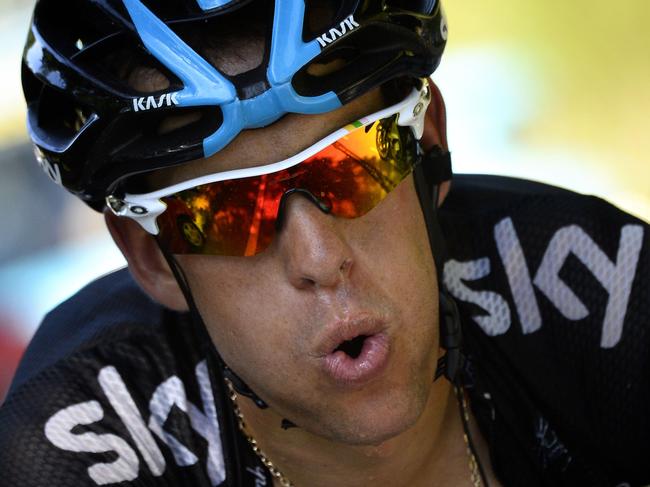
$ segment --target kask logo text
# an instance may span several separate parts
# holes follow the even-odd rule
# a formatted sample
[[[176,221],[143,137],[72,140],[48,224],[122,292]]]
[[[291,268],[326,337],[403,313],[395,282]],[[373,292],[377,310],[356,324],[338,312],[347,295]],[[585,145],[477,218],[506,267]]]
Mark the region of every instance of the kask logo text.
[[[322,47],[326,47],[328,44],[332,43],[337,39],[341,37],[348,32],[349,32],[360,26],[354,19],[353,15],[351,15],[341,22],[338,29],[334,28],[329,29],[329,31],[317,37],[317,40]]]
[[[177,93],[169,93],[167,94],[163,94],[158,97],[151,95],[151,96],[135,98],[133,100],[133,110],[136,112],[160,108],[166,106],[178,105]]]

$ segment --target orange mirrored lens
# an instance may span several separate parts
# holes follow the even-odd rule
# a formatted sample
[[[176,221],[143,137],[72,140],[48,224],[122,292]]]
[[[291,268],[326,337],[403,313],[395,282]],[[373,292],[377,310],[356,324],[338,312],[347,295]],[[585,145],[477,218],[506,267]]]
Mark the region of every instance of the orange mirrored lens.
[[[162,199],[168,208],[157,220],[160,231],[158,238],[164,248],[173,254],[199,254],[241,256],[255,255],[268,247],[276,231],[276,221],[282,197],[289,191],[298,189],[308,192],[335,216],[347,218],[360,217],[372,209],[411,172],[417,156],[416,143],[410,129],[398,126],[394,115],[367,126],[352,125],[347,127],[350,133],[306,160],[288,169],[260,176],[223,181],[198,186]]]

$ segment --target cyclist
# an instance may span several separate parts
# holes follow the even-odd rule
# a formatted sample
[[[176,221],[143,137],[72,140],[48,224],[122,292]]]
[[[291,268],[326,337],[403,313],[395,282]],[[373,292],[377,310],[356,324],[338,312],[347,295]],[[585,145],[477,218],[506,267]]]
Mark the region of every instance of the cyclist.
[[[23,58],[23,84],[29,110],[28,125],[40,165],[52,178],[103,215],[129,267],[94,282],[47,316],[25,355],[0,415],[0,467],[7,485],[294,485],[298,486],[363,485],[639,485],[650,481],[644,447],[648,433],[648,246],[647,225],[598,200],[530,182],[484,177],[459,178],[451,194],[444,103],[430,76],[439,63],[447,36],[446,20],[438,1],[179,0],[165,3],[142,0],[38,0]]]

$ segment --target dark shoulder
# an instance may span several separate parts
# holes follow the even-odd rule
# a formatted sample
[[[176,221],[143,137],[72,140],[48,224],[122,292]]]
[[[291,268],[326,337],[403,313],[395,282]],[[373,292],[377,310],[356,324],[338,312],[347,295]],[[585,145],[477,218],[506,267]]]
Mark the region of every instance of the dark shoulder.
[[[650,335],[647,330],[650,313],[650,226],[603,200],[538,183],[510,178],[472,175],[458,177],[440,215],[450,254],[444,269],[445,284],[459,304],[463,320],[465,346],[476,366],[476,377],[501,411],[519,411],[506,421],[520,421],[520,427],[533,433],[531,451],[544,452],[549,431],[570,450],[574,463],[589,444],[591,459],[608,458],[608,462],[594,462],[593,468],[605,479],[644,478],[642,455],[650,427],[650,390],[646,376],[650,366]]]
[[[45,368],[70,355],[93,347],[101,342],[116,341],[130,334],[155,332],[161,325],[165,312],[161,306],[150,299],[138,286],[132,278],[127,269],[121,269],[95,280],[46,315],[30,343],[22,359],[11,388],[13,390]]]
[[[647,323],[650,289],[650,229],[648,224],[601,199],[534,182],[502,177],[469,175],[458,177],[440,215],[449,253],[444,270],[445,282],[454,296],[462,303],[474,322],[490,337],[515,336],[528,337],[544,336],[547,329],[556,328],[555,338],[568,333],[566,345],[573,344],[575,351],[584,348],[606,350],[615,349],[644,330]],[[579,342],[570,336],[581,336]]]
[[[584,195],[544,184],[512,178],[478,175],[460,175],[454,182],[454,186],[440,213],[449,256],[444,270],[453,288],[458,289],[462,280],[481,282],[504,292],[504,299],[510,299],[521,319],[525,302],[539,302],[541,306],[560,312],[563,318],[576,321],[588,318],[595,319],[598,308],[605,323],[600,341],[603,346],[612,347],[619,341],[622,324],[629,306],[647,306],[649,287],[648,268],[650,264],[650,225],[597,197]],[[540,307],[535,304],[527,309],[522,331],[535,331],[541,327]]]
[[[201,463],[179,473],[172,463],[165,469],[167,451],[154,438],[155,431],[166,438],[175,433],[184,439],[184,448],[201,455],[206,448],[201,435],[209,427],[214,448],[220,448],[216,416],[207,417],[201,406],[212,394],[204,349],[200,346],[187,316],[166,310],[148,298],[125,271],[119,271],[93,282],[47,315],[29,346],[18,371],[18,376],[0,409],[0,470],[7,485],[71,487],[123,482],[119,485],[205,485],[205,465]],[[205,418],[198,433],[188,427],[187,418],[176,412],[188,409]],[[179,475],[183,475],[192,480],[181,481]],[[174,433],[162,432],[166,426]],[[147,461],[138,460],[138,453]],[[164,478],[157,478],[164,470]]]

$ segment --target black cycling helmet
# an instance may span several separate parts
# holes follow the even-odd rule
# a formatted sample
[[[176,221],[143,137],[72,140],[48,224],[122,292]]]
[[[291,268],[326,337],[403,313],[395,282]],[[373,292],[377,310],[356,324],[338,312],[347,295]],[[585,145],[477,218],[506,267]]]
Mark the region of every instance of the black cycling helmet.
[[[447,38],[445,17],[438,0],[343,0],[333,1],[275,0],[181,0],[160,2],[153,0],[38,0],[21,64],[23,87],[28,106],[28,128],[39,162],[52,178],[93,207],[101,210],[107,195],[119,192],[120,184],[131,176],[211,155],[223,148],[243,129],[266,126],[287,113],[320,113],[331,111],[375,87],[401,77],[421,78],[430,75],[438,66]],[[228,74],[211,65],[201,51],[201,39],[234,25],[245,31],[249,22],[261,25],[266,45],[260,65],[244,73]],[[120,69],[129,64],[153,70],[167,80],[167,88],[153,92],[137,91]],[[193,122],[168,132],[161,121],[181,114]],[[318,65],[331,67],[323,76],[313,67]]]

